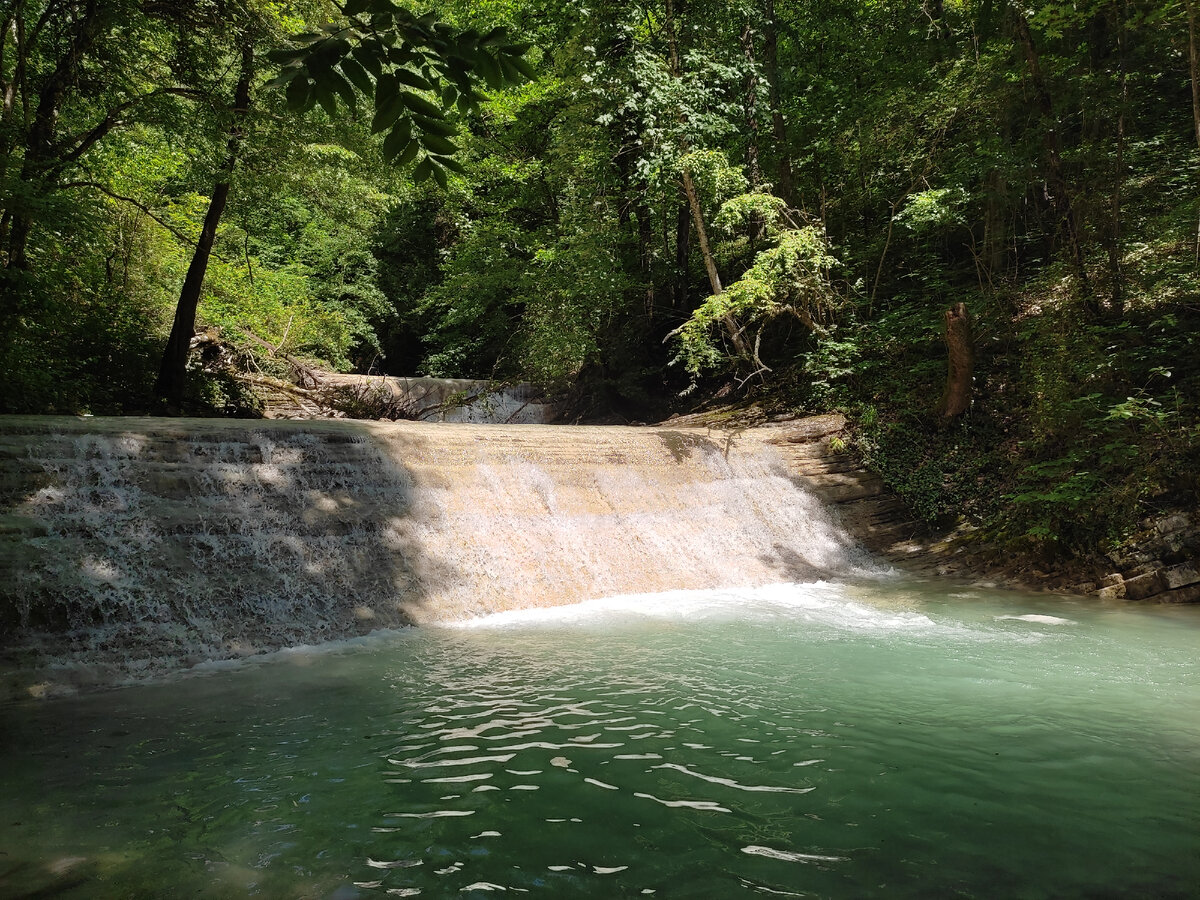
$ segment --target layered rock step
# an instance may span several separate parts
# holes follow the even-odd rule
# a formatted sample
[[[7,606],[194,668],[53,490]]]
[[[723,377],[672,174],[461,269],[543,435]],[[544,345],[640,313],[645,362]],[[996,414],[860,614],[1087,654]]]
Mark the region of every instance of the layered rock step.
[[[485,426],[402,422],[0,418],[0,641],[13,644],[35,633],[76,633],[89,650],[110,649],[125,659],[187,653],[217,657],[354,634],[384,626],[462,618],[507,609],[567,603],[608,595],[836,578],[853,572],[861,554],[858,543],[828,515],[825,497],[868,502],[842,461],[795,476],[777,447],[756,437],[700,428]],[[865,515],[878,529],[890,526],[886,508]]]

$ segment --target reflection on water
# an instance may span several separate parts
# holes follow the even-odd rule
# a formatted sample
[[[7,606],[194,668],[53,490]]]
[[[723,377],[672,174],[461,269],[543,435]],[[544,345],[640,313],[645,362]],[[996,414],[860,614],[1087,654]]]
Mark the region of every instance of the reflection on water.
[[[973,592],[954,597],[913,586],[818,584],[622,598],[565,609],[506,614],[464,627],[420,630],[318,652],[291,652],[257,665],[80,699],[4,708],[0,786],[0,895],[85,897],[238,896],[293,897],[482,896],[490,892],[599,897],[852,896],[1191,897],[1200,878],[1200,610],[1130,610]]]

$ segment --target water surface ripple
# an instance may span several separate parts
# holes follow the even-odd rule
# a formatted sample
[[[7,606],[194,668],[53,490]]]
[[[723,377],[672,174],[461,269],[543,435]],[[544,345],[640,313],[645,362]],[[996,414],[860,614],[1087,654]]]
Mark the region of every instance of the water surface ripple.
[[[558,897],[933,897],[1190,897],[1200,879],[1200,619],[1195,610],[1125,610],[971,591],[957,597],[925,587],[881,582],[856,586],[818,584],[624,598],[563,610],[499,616],[464,628],[430,628],[324,652],[281,654],[268,663],[88,698],[4,709],[4,774],[0,776],[0,895],[88,897],[235,896],[297,897],[480,896],[502,892]]]

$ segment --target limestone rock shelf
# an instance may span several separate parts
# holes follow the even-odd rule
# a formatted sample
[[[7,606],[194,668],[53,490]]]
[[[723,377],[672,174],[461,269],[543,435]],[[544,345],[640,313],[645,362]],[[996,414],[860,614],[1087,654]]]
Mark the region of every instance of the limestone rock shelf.
[[[902,522],[875,482],[853,469],[846,458],[797,443],[768,444],[772,432],[733,433],[700,427],[512,426],[348,421],[261,421],[68,418],[6,418],[0,422],[0,638],[7,653],[145,671],[362,633],[374,628],[461,618],[506,609],[568,603],[599,596],[851,576],[862,562],[859,544],[827,512],[834,500],[864,532],[882,540]]]

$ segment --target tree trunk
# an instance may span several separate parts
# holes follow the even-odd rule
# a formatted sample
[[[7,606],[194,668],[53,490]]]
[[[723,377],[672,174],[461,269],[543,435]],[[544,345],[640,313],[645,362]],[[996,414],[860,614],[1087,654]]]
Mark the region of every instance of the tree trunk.
[[[938,409],[938,415],[941,420],[948,421],[964,414],[970,408],[974,355],[973,342],[969,315],[965,304],[959,302],[944,312],[945,328],[944,335],[948,356],[948,371],[944,389]]]
[[[1069,251],[1079,280],[1084,303],[1090,313],[1096,315],[1099,311],[1086,269],[1079,224],[1063,169],[1061,155],[1061,140],[1053,116],[1053,105],[1027,19],[1022,13],[1016,12],[1016,28],[1019,45],[1026,59],[1038,106],[1044,123],[1043,142],[1046,151],[1049,199],[1059,222],[1066,231]]]
[[[181,402],[186,381],[186,369],[191,340],[195,331],[195,320],[204,280],[217,230],[228,200],[231,176],[236,164],[243,135],[243,127],[250,103],[250,86],[253,73],[253,49],[247,46],[243,49],[241,70],[231,111],[232,119],[227,146],[227,155],[221,170],[222,180],[215,185],[197,245],[183,284],[168,342],[165,349],[155,390],[156,396],[176,409]]]
[[[1120,96],[1116,130],[1115,181],[1111,206],[1111,226],[1108,250],[1111,287],[1111,301],[1113,312],[1119,316],[1124,310],[1123,273],[1121,248],[1122,216],[1121,209],[1124,174],[1124,155],[1126,132],[1126,112],[1128,100],[1128,86],[1125,62],[1125,30],[1124,26],[1125,10],[1122,3],[1117,38]]]
[[[703,215],[695,185],[690,173],[684,168],[682,175],[682,181],[696,231],[702,257],[709,279],[712,295],[719,295],[724,291],[707,236]]]
[[[676,284],[672,297],[672,303],[685,308],[688,306],[689,284],[689,272],[691,233],[691,216],[690,207],[686,200],[679,207],[676,223],[675,259],[676,263]]]
[[[685,167],[682,175],[684,187],[692,214],[701,253],[709,279],[713,297],[723,294],[723,288],[708,239],[697,192],[690,174]],[[741,330],[731,314],[726,313],[720,318],[737,355],[744,357],[749,357],[749,348],[741,334]]]
[[[772,128],[778,159],[778,183],[775,193],[792,208],[795,204],[793,177],[785,123],[783,116],[779,77],[778,54],[778,35],[774,4],[774,0],[765,0],[764,67],[768,86]]]
[[[1187,0],[1187,8],[1189,24],[1189,69],[1191,85],[1193,122],[1198,149],[1200,149],[1200,57],[1197,45],[1197,18],[1195,0]]]
[[[747,160],[752,190],[760,190],[763,181],[759,158],[759,131],[757,107],[758,81],[754,45],[754,32],[748,19],[741,38],[742,49],[748,64],[744,87],[745,91],[745,114],[747,130]]]
[[[763,189],[763,178],[760,162],[759,127],[758,118],[758,84],[757,65],[754,42],[755,36],[749,17],[748,17],[741,39],[742,47],[747,63],[747,73],[745,81],[745,114],[748,138],[747,149],[747,161],[752,191],[758,192]],[[764,239],[766,232],[766,223],[761,215],[754,213],[750,220],[750,248],[751,258],[757,251],[757,245]]]
[[[42,183],[50,164],[54,160],[58,120],[63,103],[78,81],[80,64],[100,35],[102,23],[102,9],[99,0],[89,0],[74,27],[68,47],[40,89],[36,108],[26,140],[20,179],[31,196],[45,195],[46,185]],[[7,267],[20,270],[29,268],[27,251],[34,220],[33,211],[26,200],[11,213],[8,241]]]
[[[1192,108],[1194,128],[1198,149],[1200,149],[1200,55],[1197,44],[1197,27],[1196,0],[1187,0],[1187,6],[1189,30],[1189,68],[1192,97]],[[1200,266],[1200,218],[1198,218],[1195,254],[1196,264]]]
[[[634,214],[637,220],[639,266],[644,285],[645,311],[648,319],[653,320],[654,316],[656,300],[655,284],[653,279],[652,218],[649,206],[644,202],[638,201],[634,207]],[[641,196],[647,195],[644,188]]]
[[[983,254],[988,270],[989,282],[992,275],[1003,274],[1008,246],[1006,229],[1007,215],[1006,185],[1003,174],[999,169],[992,168],[985,178],[985,194],[986,202],[984,224],[984,245]]]
[[[709,279],[713,296],[719,296],[724,292],[709,243],[702,210],[694,182],[688,169],[684,166],[681,173],[681,178],[696,232],[702,256]],[[682,71],[676,29],[674,0],[666,0],[666,29],[668,37],[672,75],[677,79],[681,77]],[[741,331],[731,315],[724,314],[722,321],[736,353],[743,357],[749,356],[749,349],[741,335]],[[685,154],[688,148],[684,146],[682,150]]]

